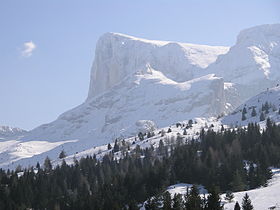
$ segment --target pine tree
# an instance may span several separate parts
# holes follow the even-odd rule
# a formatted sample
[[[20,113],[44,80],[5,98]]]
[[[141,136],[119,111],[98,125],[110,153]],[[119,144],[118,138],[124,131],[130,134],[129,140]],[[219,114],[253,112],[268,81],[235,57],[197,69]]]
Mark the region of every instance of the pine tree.
[[[242,111],[242,121],[246,120],[246,115],[247,111],[245,106]]]
[[[260,121],[264,121],[265,119],[265,115],[262,111],[260,117]]]
[[[241,210],[241,208],[238,202],[236,202],[234,208],[234,210]]]
[[[115,143],[113,149],[113,151],[114,153],[119,151],[120,149],[117,139],[116,138]]]
[[[139,132],[138,135],[139,140],[142,140],[140,141],[144,140],[144,134],[141,132]]]
[[[163,195],[163,208],[161,209],[166,210],[168,210],[172,209],[172,199],[170,194],[167,190]]]
[[[251,114],[252,117],[255,117],[257,115],[255,107],[254,106]]]
[[[184,207],[183,202],[182,195],[180,194],[175,194],[173,200],[173,208],[171,209],[176,210],[183,210]]]
[[[109,143],[108,142],[107,149],[109,150],[113,149],[112,148],[111,144]]]
[[[266,101],[264,107],[264,109],[263,112],[264,110],[267,115],[269,112],[269,105],[267,101]]]
[[[202,201],[197,188],[196,185],[193,185],[190,194],[186,196],[185,200],[185,205],[186,209],[197,210],[201,210],[202,208]]]
[[[188,126],[191,128],[193,124],[193,120],[191,118],[188,122]]]
[[[66,157],[66,154],[64,150],[62,150],[59,155],[59,159],[62,159]]]
[[[209,189],[209,194],[207,199],[206,210],[222,210],[223,208],[223,206],[221,206],[221,202],[220,197],[216,188],[214,186],[210,191]]]
[[[232,190],[235,191],[241,191],[245,189],[245,185],[241,175],[239,171],[237,170],[236,170],[233,176],[233,180],[231,184],[232,186]]]
[[[168,133],[172,132],[171,128],[169,128],[167,132]]]
[[[50,171],[52,168],[52,166],[50,158],[47,156],[44,162],[44,168],[46,171]]]
[[[226,193],[225,200],[229,202],[229,203],[232,202],[232,201],[234,197],[233,193],[231,191],[227,191]]]
[[[161,203],[160,202],[158,196],[154,196],[153,198],[149,198],[147,202],[145,204],[145,209],[148,210],[159,210],[160,208]]]
[[[159,155],[163,155],[165,150],[163,141],[161,140],[163,139],[160,139],[159,144],[158,151]]]
[[[254,209],[252,203],[251,205],[251,201],[248,194],[246,193],[244,197],[243,196],[242,205],[242,210],[253,210]]]

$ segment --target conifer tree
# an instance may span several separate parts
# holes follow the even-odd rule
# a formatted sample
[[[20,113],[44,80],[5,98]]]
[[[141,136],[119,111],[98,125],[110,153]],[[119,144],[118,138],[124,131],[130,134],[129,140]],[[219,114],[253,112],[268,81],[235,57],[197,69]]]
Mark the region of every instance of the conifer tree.
[[[172,209],[172,199],[170,194],[167,190],[163,195],[163,208],[161,209],[166,210],[168,210]]]
[[[264,121],[265,120],[265,116],[263,112],[261,112],[260,119],[260,121]]]
[[[181,194],[175,194],[173,200],[173,208],[171,209],[176,210],[183,210],[184,206],[182,196]]]
[[[59,159],[62,159],[66,157],[66,154],[64,150],[62,150],[59,155]]]
[[[193,185],[191,189],[191,192],[187,195],[185,199],[186,201],[185,200],[185,205],[186,209],[199,210],[203,209],[202,208],[202,201],[197,188],[196,185]]]
[[[209,210],[222,210],[223,208],[223,206],[221,206],[221,202],[220,197],[216,188],[217,187],[211,187],[213,188],[209,190],[209,194],[207,200],[206,208],[204,209]]]
[[[247,111],[245,106],[242,111],[242,121],[246,120],[246,115]]]
[[[234,208],[234,210],[241,210],[241,208],[238,202],[236,202]]]
[[[243,196],[242,205],[242,210],[253,210],[254,209],[252,203],[251,205],[251,201],[248,194],[246,193],[244,197]]]
[[[139,132],[138,135],[139,140],[142,140],[140,141],[144,140],[144,134],[141,132]]]
[[[46,171],[50,171],[52,168],[52,166],[50,158],[47,156],[44,162],[44,168]]]
[[[116,138],[115,143],[113,149],[113,151],[114,153],[119,151],[120,149],[117,139]]]
[[[255,117],[257,115],[255,107],[254,106],[251,114],[252,117]]]
[[[234,197],[233,193],[231,192],[233,191],[227,191],[226,193],[225,200],[229,202],[233,202],[232,201]]]
[[[160,208],[161,203],[160,202],[158,196],[154,196],[154,197],[148,199],[148,200],[145,205],[145,209],[148,210],[159,210]]]

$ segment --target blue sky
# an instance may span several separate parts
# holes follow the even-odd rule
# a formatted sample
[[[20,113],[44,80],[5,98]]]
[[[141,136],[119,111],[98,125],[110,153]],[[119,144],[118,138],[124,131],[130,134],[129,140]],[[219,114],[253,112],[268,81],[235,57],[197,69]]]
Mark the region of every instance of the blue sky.
[[[56,119],[59,114],[82,103],[85,99],[88,91],[90,70],[93,61],[96,42],[99,36],[106,32],[118,32],[150,39],[170,40],[201,44],[232,46],[234,43],[237,35],[242,29],[261,24],[280,22],[280,0],[236,0],[232,1],[220,0],[184,0],[180,1],[174,0],[102,0],[98,1],[92,0],[75,1],[67,0],[0,0],[0,100],[0,125],[7,125],[20,127],[26,129],[31,129],[39,125]]]

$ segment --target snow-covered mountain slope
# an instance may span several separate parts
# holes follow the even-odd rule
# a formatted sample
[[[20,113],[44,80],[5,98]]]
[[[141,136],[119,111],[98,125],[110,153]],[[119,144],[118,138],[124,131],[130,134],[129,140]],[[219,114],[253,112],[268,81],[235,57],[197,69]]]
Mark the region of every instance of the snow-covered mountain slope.
[[[228,51],[229,47],[211,46],[173,42],[148,40],[117,33],[105,33],[99,40],[96,46],[95,57],[91,73],[91,78],[88,99],[89,99],[108,90],[120,82],[127,76],[145,68],[148,63],[153,68],[158,70],[168,78],[177,82],[184,82],[195,78],[199,71],[207,67],[211,63],[215,62],[218,55],[224,54]]]
[[[43,165],[46,156],[50,157],[54,166],[61,163],[62,160],[58,158],[60,153],[63,149],[68,156],[63,159],[69,164],[73,164],[74,158],[78,160],[83,157],[96,155],[97,159],[102,159],[104,155],[108,154],[112,149],[108,150],[107,145],[109,143],[113,146],[116,139],[109,140],[104,144],[97,146],[92,146],[85,144],[88,142],[82,142],[73,140],[69,141],[50,142],[46,141],[24,141],[20,140],[8,140],[0,142],[0,168],[8,169],[14,169],[19,165],[26,167],[33,166],[38,162]],[[191,127],[185,128],[189,120],[177,122],[176,124],[170,124],[169,126],[155,129],[153,122],[139,122],[139,130],[143,132],[148,130],[155,135],[149,137],[145,136],[143,141],[136,135],[125,138],[118,138],[121,142],[124,141],[130,148],[127,152],[132,152],[138,145],[143,149],[151,147],[158,148],[160,140],[163,140],[165,144],[174,144],[179,137],[183,143],[192,139],[196,139],[199,137],[199,133],[202,127],[206,130],[209,129],[216,131],[221,129],[221,122],[215,118],[192,118],[193,123]],[[121,151],[114,154],[116,158],[122,158],[122,153]],[[175,125],[179,122],[179,126]],[[86,145],[85,148],[81,146]],[[171,132],[168,132],[169,128]]]
[[[22,136],[26,134],[28,132],[22,129],[8,126],[0,126],[0,139],[9,137],[18,136]]]
[[[224,55],[220,55],[217,59],[215,63],[209,65],[207,69],[207,73],[215,73],[216,75],[224,78],[225,82],[234,83],[241,100],[241,102],[255,95],[269,87],[276,85],[279,81],[280,77],[280,24],[273,24],[271,25],[264,25],[258,26],[241,31],[234,46],[230,48],[229,52]]]
[[[231,126],[244,126],[251,122],[255,123],[265,124],[265,120],[269,117],[272,121],[276,122],[280,122],[280,111],[279,113],[280,105],[280,88],[279,86],[271,88],[251,98],[241,105],[233,112],[227,116],[222,119],[222,123]]]
[[[204,116],[205,117],[216,116],[223,112],[225,105],[223,79],[208,75],[182,83],[176,82],[168,78],[159,71],[154,70],[148,66],[147,68],[130,75],[112,89],[91,99],[80,106],[63,114],[55,121],[49,124],[41,126],[35,129],[23,139],[30,140],[44,140],[53,141],[71,139],[87,140],[89,144],[95,146],[111,140],[121,136],[130,136],[138,132],[142,127],[152,123],[159,127],[163,127],[185,119]]]

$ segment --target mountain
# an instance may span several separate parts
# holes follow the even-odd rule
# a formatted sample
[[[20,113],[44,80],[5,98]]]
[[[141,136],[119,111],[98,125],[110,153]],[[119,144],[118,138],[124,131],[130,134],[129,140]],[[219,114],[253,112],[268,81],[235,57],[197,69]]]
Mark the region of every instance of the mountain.
[[[8,126],[0,126],[0,139],[3,138],[18,136],[22,136],[26,134],[28,132],[22,129]]]
[[[29,140],[46,140],[51,141],[79,139],[83,140],[83,144],[98,145],[111,140],[120,136],[129,136],[150,125],[162,127],[187,118],[217,116],[226,111],[223,79],[210,74],[201,74],[209,64],[215,61],[218,55],[226,53],[228,48],[160,41],[153,41],[116,33],[107,33],[101,37],[97,43],[94,62],[92,68],[89,92],[87,100],[81,105],[63,114],[55,121],[32,130],[24,139]],[[199,73],[203,76],[198,77]]]
[[[218,57],[215,63],[210,64],[206,71],[209,73],[213,73],[220,77],[224,78],[225,82],[231,84],[231,88],[235,89],[240,102],[243,102],[249,98],[279,83],[280,77],[280,24],[272,24],[270,25],[264,25],[258,26],[241,31],[237,38],[236,44],[230,48],[230,50],[225,54]],[[232,100],[229,99],[229,103],[234,103],[236,97]]]
[[[279,24],[263,25],[244,30],[239,34],[236,44],[230,48],[161,41],[147,40],[117,33],[107,33],[102,36],[97,43],[91,74],[89,91],[87,99],[79,106],[60,115],[55,121],[40,126],[27,133],[20,139],[15,138],[6,142],[1,142],[1,153],[0,158],[1,166],[11,167],[11,163],[17,164],[20,160],[23,165],[34,164],[34,161],[42,161],[47,155],[52,159],[56,159],[62,148],[70,156],[76,154],[91,154],[100,144],[105,152],[103,146],[119,137],[125,138],[135,136],[139,131],[146,132],[173,125],[177,122],[190,119],[216,117],[229,113],[239,107],[233,114],[222,118],[222,123],[229,126],[246,125],[251,119],[249,115],[253,106],[258,106],[256,119],[260,118],[258,111],[262,104],[252,105],[246,101],[247,110],[246,119],[242,121],[240,110],[244,107],[243,103],[251,97],[268,88],[276,85],[280,77],[278,70],[280,64],[279,35]],[[270,110],[278,109],[280,105],[275,102]],[[198,132],[204,124],[200,123],[194,133]],[[217,121],[219,127],[221,122]]]

